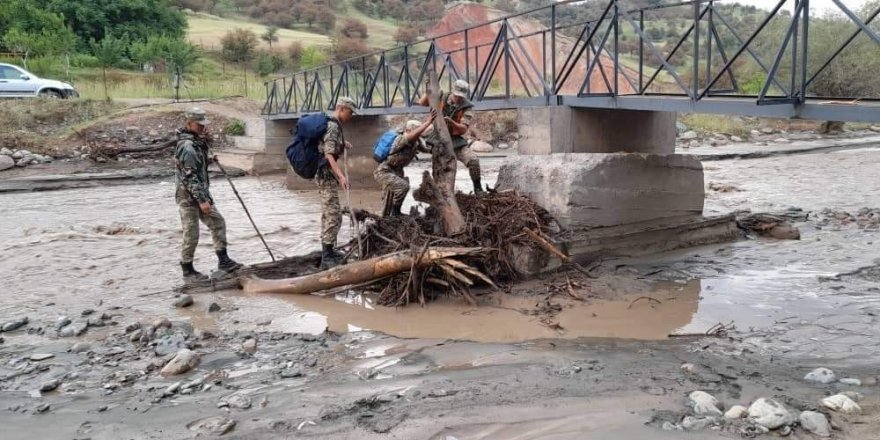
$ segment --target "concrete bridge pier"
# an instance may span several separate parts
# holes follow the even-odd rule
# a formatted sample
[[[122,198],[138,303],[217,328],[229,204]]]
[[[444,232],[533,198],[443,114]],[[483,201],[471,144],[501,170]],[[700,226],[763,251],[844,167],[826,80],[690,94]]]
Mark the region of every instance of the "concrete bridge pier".
[[[666,112],[580,109],[564,107],[520,109],[519,120],[520,126],[519,157],[509,159],[499,172],[499,187],[516,189],[546,208],[566,227],[572,229],[604,228],[663,220],[701,217],[704,203],[704,176],[701,162],[693,156],[674,154],[676,113]],[[533,155],[541,155],[539,161]]]
[[[519,153],[529,155],[542,155],[558,153],[615,153],[620,152],[658,154],[673,154],[676,136],[676,112],[666,112],[625,110],[585,109],[562,106],[550,107],[523,108],[518,110],[519,142]]]

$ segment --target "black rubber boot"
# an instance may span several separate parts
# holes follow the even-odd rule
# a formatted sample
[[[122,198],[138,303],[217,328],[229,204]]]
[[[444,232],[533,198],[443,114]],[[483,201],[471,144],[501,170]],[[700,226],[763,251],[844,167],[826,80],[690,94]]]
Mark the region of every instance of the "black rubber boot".
[[[482,187],[481,182],[481,177],[480,166],[478,161],[474,160],[468,164],[469,174],[473,183],[474,191],[474,195],[480,195],[486,193]]]
[[[226,249],[215,251],[218,259],[218,269],[228,273],[233,272],[243,266],[241,264],[236,262],[229,257],[227,253]]]
[[[324,244],[322,249],[322,253],[321,268],[325,270],[340,265],[342,260],[343,256],[334,250],[334,246],[329,244]]]
[[[391,212],[390,216],[401,216],[403,215],[402,210],[403,200],[399,201],[401,202],[394,203]]]
[[[208,280],[207,276],[195,270],[192,262],[187,263],[180,263],[183,275],[184,282],[187,283],[199,281],[203,281]]]

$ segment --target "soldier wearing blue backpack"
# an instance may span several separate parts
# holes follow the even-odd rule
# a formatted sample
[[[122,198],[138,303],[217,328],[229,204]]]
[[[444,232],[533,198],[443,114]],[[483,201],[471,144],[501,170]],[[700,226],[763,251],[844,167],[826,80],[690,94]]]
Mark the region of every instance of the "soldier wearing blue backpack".
[[[287,157],[295,173],[306,179],[314,179],[319,189],[322,211],[321,226],[322,259],[321,266],[325,269],[339,265],[343,256],[334,250],[338,234],[341,227],[342,213],[339,200],[339,187],[349,191],[349,183],[338,162],[345,150],[351,148],[351,144],[344,140],[342,126],[351,120],[356,111],[356,103],[351,97],[339,97],[334,111],[330,116],[322,112],[305,115],[299,119],[293,140],[286,150]]]
[[[381,186],[385,195],[385,208],[382,216],[390,216],[401,215],[402,204],[410,188],[408,179],[404,174],[404,169],[415,157],[418,151],[430,153],[430,149],[425,144],[421,137],[432,124],[434,119],[433,114],[422,122],[415,120],[407,121],[402,131],[394,130],[386,134],[394,137],[389,141],[384,135],[379,141],[374,149],[374,159],[381,163],[373,173],[375,179]]]
[[[327,269],[341,264],[343,256],[335,250],[338,234],[341,228],[342,218],[342,211],[339,199],[339,187],[349,191],[350,185],[338,162],[345,149],[351,149],[351,144],[343,138],[342,125],[350,121],[355,113],[356,105],[353,99],[349,97],[342,97],[337,100],[335,110],[327,123],[327,129],[320,143],[319,150],[324,155],[324,160],[319,167],[315,176],[315,180],[318,185],[322,211],[321,226],[322,259],[321,267]]]

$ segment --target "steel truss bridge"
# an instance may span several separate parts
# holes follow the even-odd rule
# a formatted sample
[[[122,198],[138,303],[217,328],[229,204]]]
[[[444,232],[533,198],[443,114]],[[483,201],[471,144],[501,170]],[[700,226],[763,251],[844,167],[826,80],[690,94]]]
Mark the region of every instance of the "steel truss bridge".
[[[816,96],[811,87],[858,41],[880,58],[880,33],[870,25],[880,13],[880,8],[862,17],[840,0],[833,0],[839,21],[845,21],[847,31],[822,51],[815,50],[811,26],[817,22],[808,0],[767,0],[770,10],[756,10],[763,19],[751,20],[748,26],[732,21],[730,0],[698,0],[665,4],[635,10],[626,8],[623,0],[601,0],[590,3],[568,0],[492,19],[467,28],[401,46],[315,68],[265,82],[267,97],[261,113],[270,119],[295,119],[305,113],[332,109],[339,96],[352,96],[365,116],[423,112],[417,104],[430,68],[434,68],[447,91],[455,79],[465,79],[471,86],[471,99],[478,111],[543,106],[568,106],[578,108],[689,112],[768,117],[847,121],[880,122],[880,96]],[[661,44],[651,27],[670,11],[678,12],[676,22],[683,25],[675,37]],[[591,19],[578,21],[565,13],[577,8]]]

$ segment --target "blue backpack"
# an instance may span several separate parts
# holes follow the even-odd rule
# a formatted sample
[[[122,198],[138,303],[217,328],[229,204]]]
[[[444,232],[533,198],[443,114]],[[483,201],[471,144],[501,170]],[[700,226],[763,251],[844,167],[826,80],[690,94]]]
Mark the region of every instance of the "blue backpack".
[[[319,150],[319,146],[327,130],[330,117],[323,113],[316,113],[306,115],[299,119],[293,140],[286,150],[286,155],[296,174],[307,179],[313,179],[319,168],[327,163],[325,157]]]
[[[376,162],[381,163],[387,159],[391,150],[395,139],[400,133],[396,130],[391,129],[387,131],[379,138],[374,146],[373,157]]]

